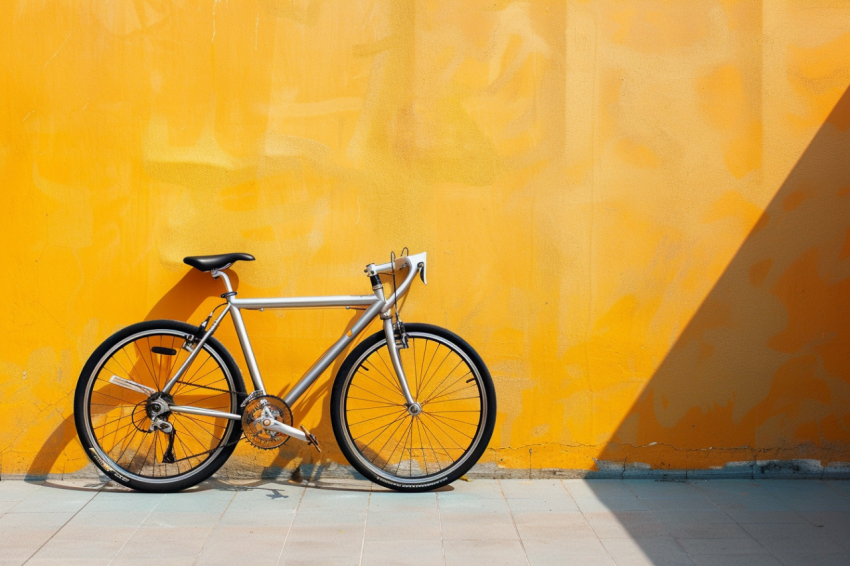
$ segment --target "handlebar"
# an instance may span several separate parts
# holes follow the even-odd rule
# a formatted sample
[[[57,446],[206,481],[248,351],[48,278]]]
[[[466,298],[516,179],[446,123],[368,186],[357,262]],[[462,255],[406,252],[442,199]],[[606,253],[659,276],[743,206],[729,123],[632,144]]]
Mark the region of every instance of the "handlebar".
[[[423,283],[427,284],[426,276],[427,254],[428,253],[424,252],[420,254],[404,256],[397,258],[393,262],[377,265],[373,264],[369,264],[366,268],[365,272],[370,276],[374,276],[385,273],[391,273],[395,270],[400,270],[406,267],[410,270],[405,279],[386,300],[381,312],[385,313],[389,311],[395,303],[398,296],[406,293],[410,286],[415,276],[418,272]]]

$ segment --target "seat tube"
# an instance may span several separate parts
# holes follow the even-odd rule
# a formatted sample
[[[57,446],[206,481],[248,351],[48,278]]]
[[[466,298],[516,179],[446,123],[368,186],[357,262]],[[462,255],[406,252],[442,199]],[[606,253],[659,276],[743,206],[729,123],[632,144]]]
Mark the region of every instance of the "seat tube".
[[[249,338],[242,318],[240,309],[231,305],[230,311],[236,332],[239,339],[248,368],[255,390],[265,394],[265,389]]]

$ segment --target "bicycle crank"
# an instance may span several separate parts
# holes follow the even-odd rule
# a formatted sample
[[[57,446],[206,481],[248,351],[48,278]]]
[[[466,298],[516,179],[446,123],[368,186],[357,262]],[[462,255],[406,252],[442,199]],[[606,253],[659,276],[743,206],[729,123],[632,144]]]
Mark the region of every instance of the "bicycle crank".
[[[249,441],[255,446],[262,449],[272,449],[282,446],[291,436],[314,446],[318,449],[318,444],[314,436],[301,427],[301,431],[292,426],[293,421],[291,409],[282,399],[272,395],[259,395],[249,400],[246,404],[242,415],[243,429]]]

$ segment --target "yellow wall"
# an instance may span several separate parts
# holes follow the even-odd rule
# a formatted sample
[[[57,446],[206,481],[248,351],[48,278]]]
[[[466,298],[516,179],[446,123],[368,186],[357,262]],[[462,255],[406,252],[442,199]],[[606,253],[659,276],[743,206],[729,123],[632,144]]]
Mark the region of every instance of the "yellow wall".
[[[122,326],[144,319],[168,317],[198,322],[218,300],[219,284],[181,264],[185,255],[246,250],[259,261],[238,265],[240,295],[369,293],[361,267],[405,246],[429,253],[429,286],[415,285],[404,319],[444,325],[470,340],[493,372],[500,401],[497,425],[485,462],[506,469],[584,469],[641,463],[656,469],[705,469],[736,461],[810,458],[824,465],[850,459],[850,4],[841,0],[646,0],[543,2],[478,1],[132,0],[73,2],[17,0],[0,6],[0,248],[3,313],[0,319],[0,474],[70,473],[87,465],[72,423],[73,388],[82,365],[98,343]],[[350,320],[351,312],[250,313],[245,318],[270,390],[284,391]],[[325,377],[293,410],[327,447],[321,456],[288,444],[281,453],[239,448],[232,469],[292,468],[303,462],[341,462],[332,438]],[[229,347],[238,348],[229,324],[218,334]]]

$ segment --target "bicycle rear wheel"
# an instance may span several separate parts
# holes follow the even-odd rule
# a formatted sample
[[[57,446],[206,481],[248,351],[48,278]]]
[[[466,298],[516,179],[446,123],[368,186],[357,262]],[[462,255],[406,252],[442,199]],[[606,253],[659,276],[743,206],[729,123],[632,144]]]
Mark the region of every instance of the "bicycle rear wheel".
[[[389,357],[384,332],[379,332],[364,340],[346,359],[336,377],[331,400],[331,412],[335,435],[342,451],[352,466],[375,483],[400,491],[426,491],[450,483],[468,471],[478,460],[489,443],[495,423],[496,399],[494,387],[486,366],[472,347],[450,331],[432,325],[411,323],[405,325],[409,347],[398,350],[412,396],[421,407],[420,414],[410,414]]]
[[[222,466],[233,451],[242,433],[241,421],[171,412],[161,416],[171,424],[174,432],[170,434],[151,428],[150,403],[159,396],[164,385],[188,357],[187,340],[193,337],[196,327],[179,321],[160,320],[135,324],[116,333],[99,346],[86,363],[78,382],[75,397],[75,418],[78,435],[88,456],[111,479],[135,490],[165,492],[186,489],[206,479]],[[239,405],[245,394],[244,383],[237,365],[222,344],[210,337],[186,374],[170,392],[173,404],[239,414]],[[110,383],[113,375],[148,387],[158,392],[151,396]]]

